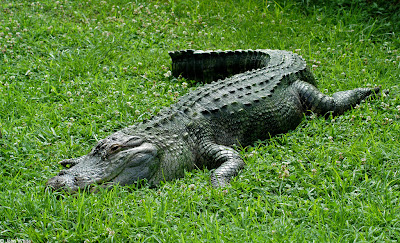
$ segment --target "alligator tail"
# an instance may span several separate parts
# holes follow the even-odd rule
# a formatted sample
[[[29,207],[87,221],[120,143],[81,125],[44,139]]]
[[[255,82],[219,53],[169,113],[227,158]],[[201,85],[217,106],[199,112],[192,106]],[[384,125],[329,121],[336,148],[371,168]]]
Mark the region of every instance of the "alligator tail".
[[[261,68],[267,66],[270,60],[268,53],[257,50],[213,51],[204,51],[185,50],[181,51],[168,52],[172,60],[172,74],[176,77],[181,76],[187,79],[208,83],[215,80],[228,78],[229,77],[243,72]]]

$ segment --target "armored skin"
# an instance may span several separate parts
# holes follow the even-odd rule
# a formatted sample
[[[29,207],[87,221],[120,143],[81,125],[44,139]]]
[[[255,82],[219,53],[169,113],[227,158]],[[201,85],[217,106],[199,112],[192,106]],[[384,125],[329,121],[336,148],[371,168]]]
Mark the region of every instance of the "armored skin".
[[[211,176],[211,184],[215,187],[224,187],[246,165],[238,152],[230,147],[235,144],[243,146],[251,145],[259,139],[263,140],[296,128],[301,121],[305,112],[310,111],[323,115],[331,112],[335,115],[339,115],[367,98],[379,92],[379,88],[370,89],[362,88],[334,93],[331,97],[323,94],[315,87],[316,81],[301,57],[288,51],[276,50],[200,51],[187,50],[169,53],[172,59],[172,73],[176,76],[181,75],[185,78],[208,83],[180,98],[178,102],[167,108],[162,109],[159,114],[150,119],[123,129],[98,142],[90,153],[79,158],[63,160],[60,164],[71,167],[63,170],[56,176],[48,180],[47,186],[54,190],[64,190],[72,192],[83,189],[92,184],[98,184],[106,187],[114,184],[129,185],[145,178],[150,185],[156,186],[162,181],[166,181],[185,176],[183,172],[199,168],[215,169]]]

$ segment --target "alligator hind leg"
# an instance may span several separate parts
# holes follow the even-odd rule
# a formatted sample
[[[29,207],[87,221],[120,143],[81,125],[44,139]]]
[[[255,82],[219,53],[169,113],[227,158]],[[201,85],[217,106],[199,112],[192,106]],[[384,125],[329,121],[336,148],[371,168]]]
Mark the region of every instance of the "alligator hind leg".
[[[214,167],[218,166],[212,174],[211,177],[211,183],[213,187],[218,188],[227,186],[232,178],[237,175],[239,171],[243,168],[245,164],[243,160],[240,156],[238,152],[231,148],[226,146],[211,143],[203,147],[203,153],[204,159],[208,160],[210,167]]]
[[[339,115],[350,109],[372,95],[377,94],[380,90],[380,86],[372,89],[366,88],[358,88],[351,90],[337,92],[332,95],[332,97],[321,93],[316,87],[306,82],[298,80],[293,83],[291,87],[295,89],[299,96],[302,105],[305,111],[310,110],[319,114],[323,115],[329,112],[333,112],[333,115]]]

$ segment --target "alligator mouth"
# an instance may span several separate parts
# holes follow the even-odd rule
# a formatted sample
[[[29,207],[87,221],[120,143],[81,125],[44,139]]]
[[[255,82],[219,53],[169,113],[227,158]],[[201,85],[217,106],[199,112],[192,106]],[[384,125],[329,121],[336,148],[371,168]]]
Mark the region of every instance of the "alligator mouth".
[[[78,186],[70,187],[72,186],[66,186],[66,184],[64,178],[60,176],[56,176],[52,178],[46,183],[46,188],[51,190],[53,192],[60,192],[70,194],[74,194],[80,192],[96,193],[100,191],[100,189],[110,189],[117,184],[110,182],[98,183],[94,183],[88,184],[82,187]]]
[[[48,188],[52,191],[59,191],[73,194],[80,191],[93,193],[94,192],[98,192],[100,188],[107,189],[111,189],[114,185],[119,184],[114,182],[114,179],[118,177],[121,174],[123,170],[121,172],[113,176],[106,179],[89,180],[85,180],[80,176],[75,176],[68,174],[64,171],[62,171],[56,176],[50,178],[46,184],[46,188]]]

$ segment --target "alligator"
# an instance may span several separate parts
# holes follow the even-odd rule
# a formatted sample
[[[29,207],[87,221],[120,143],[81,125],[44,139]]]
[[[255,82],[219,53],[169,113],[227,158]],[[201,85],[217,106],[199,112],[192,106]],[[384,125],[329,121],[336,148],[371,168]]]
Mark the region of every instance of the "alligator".
[[[316,81],[302,57],[289,51],[262,49],[258,50],[214,51],[188,50],[169,52],[172,62],[172,74],[206,84],[181,97],[175,104],[163,109],[153,117],[118,131],[104,139],[100,140],[90,153],[78,158],[64,160],[59,163],[66,168],[47,181],[47,188],[72,192],[86,189],[94,184],[107,188],[115,184],[128,185],[145,180],[151,186],[157,186],[161,182],[183,177],[185,172],[195,169],[207,168],[213,171],[211,175],[211,185],[217,188],[226,187],[234,176],[244,167],[245,163],[237,151],[233,149],[234,145],[246,146],[253,145],[256,140],[265,140],[275,135],[293,130],[301,123],[305,113],[311,112],[322,115],[339,115],[350,109],[368,97],[373,97],[380,91],[380,87],[371,88],[359,88],[335,93],[331,96],[322,94],[316,87]]]

